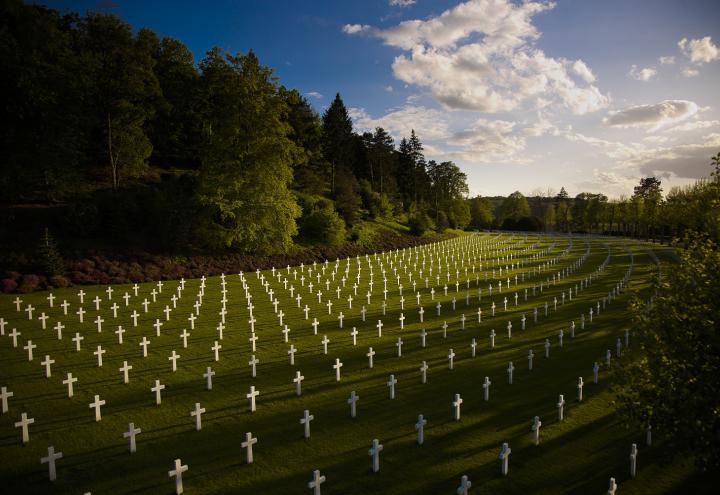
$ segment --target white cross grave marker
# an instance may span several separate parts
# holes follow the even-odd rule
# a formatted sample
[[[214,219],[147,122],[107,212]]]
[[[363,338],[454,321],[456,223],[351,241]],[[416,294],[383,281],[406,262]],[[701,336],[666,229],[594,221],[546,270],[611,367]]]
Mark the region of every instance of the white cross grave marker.
[[[129,449],[131,454],[136,452],[136,435],[141,433],[141,429],[135,427],[134,423],[130,422],[128,425],[128,431],[123,433],[123,438],[129,438]]]
[[[251,464],[254,462],[253,449],[253,445],[257,443],[258,441],[257,437],[253,437],[251,432],[246,432],[246,440],[240,444],[242,448],[246,449],[246,460],[247,464]]]
[[[178,495],[183,494],[183,489],[182,474],[188,470],[188,465],[182,465],[181,459],[175,459],[175,469],[168,471],[168,477],[175,477],[176,493]]]
[[[62,451],[55,453],[54,446],[50,446],[47,450],[48,455],[40,459],[41,464],[49,464],[49,481],[56,481],[56,470],[55,461],[63,457]]]
[[[379,464],[379,454],[384,449],[383,445],[379,443],[378,439],[373,439],[372,446],[369,450],[369,456],[372,457],[372,469],[374,473],[379,472],[380,469]]]

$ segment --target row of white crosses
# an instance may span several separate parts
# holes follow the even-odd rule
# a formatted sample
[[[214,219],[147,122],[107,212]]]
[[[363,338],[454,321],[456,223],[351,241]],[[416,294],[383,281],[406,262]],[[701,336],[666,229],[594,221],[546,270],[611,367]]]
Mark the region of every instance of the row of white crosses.
[[[147,346],[149,342],[144,337],[142,342],[140,344],[143,348],[143,355],[146,356],[147,354]],[[179,356],[173,350],[173,354],[169,358],[173,363],[173,370],[176,369],[176,361]],[[215,360],[218,361],[218,352],[221,347],[216,342],[212,349],[215,354]],[[102,356],[104,352],[100,347],[96,352],[98,356],[98,361],[101,366]],[[159,332],[160,322],[157,319],[155,324],[158,334]],[[184,345],[186,345],[186,339],[187,335],[186,331],[183,333]],[[190,321],[192,326],[194,326],[194,315],[191,315]],[[258,362],[253,359],[250,364],[254,366]],[[327,351],[327,341],[325,338],[324,343],[326,353]],[[198,303],[196,301],[196,311],[199,311]],[[224,314],[224,306],[222,312],[221,310],[221,314]],[[166,318],[167,316],[167,308],[166,306]],[[162,290],[160,284],[159,286],[160,290]],[[153,290],[153,299],[155,295]],[[291,361],[293,357],[292,352],[291,357]],[[220,330],[222,330],[222,326],[220,326]],[[201,293],[200,298],[203,297]],[[282,311],[280,315],[282,318]],[[221,333],[221,339],[222,337],[222,331]],[[286,335],[286,340],[287,338],[287,332]],[[277,303],[277,300],[274,302]],[[147,306],[144,307],[147,309]],[[126,373],[126,370],[123,371]],[[272,289],[270,292],[272,293]],[[204,279],[203,282],[204,285]],[[223,282],[224,285],[224,279]],[[223,302],[224,305],[224,299]]]
[[[290,359],[290,363],[294,365],[294,357],[296,350],[292,344],[288,352]],[[322,342],[324,354],[327,354],[327,345],[329,341],[325,335]],[[356,328],[353,327],[353,332],[350,333],[353,338],[353,344],[356,345],[357,341],[356,337],[358,333]],[[378,320],[378,335],[381,336],[382,334],[382,320]],[[402,355],[402,342],[400,339],[397,344],[398,348],[398,355]],[[313,320],[314,333],[317,333],[317,326],[318,324],[317,319]],[[308,316],[308,309],[307,304],[305,308],[305,314],[307,320]],[[285,341],[287,342],[287,333],[288,329],[284,330]],[[372,359],[373,352],[371,348],[368,358]],[[286,279],[282,282],[284,282],[284,287],[287,288],[288,280]],[[349,295],[349,305],[351,308],[351,301],[352,295]],[[400,317],[401,326],[402,328],[403,316],[402,313]],[[365,315],[365,309],[363,306],[362,314],[364,319]],[[312,269],[308,269],[308,275],[311,275]],[[289,290],[294,292],[294,286],[291,286]],[[461,315],[461,321],[464,327],[464,323],[462,320],[464,315]],[[337,290],[339,295],[340,288],[338,286]],[[444,325],[444,330],[446,330],[448,326]],[[279,272],[278,274],[278,279],[280,280]],[[336,269],[338,265],[336,261]],[[292,273],[296,275],[296,271]],[[330,282],[327,280],[325,281],[328,283]],[[401,299],[401,306],[402,304],[402,297]],[[334,276],[335,272],[332,272]],[[267,290],[267,284],[266,286],[266,292]],[[320,297],[317,298],[320,300]],[[524,327],[524,320],[523,325]],[[424,334],[423,339],[424,341]]]
[[[164,386],[161,386],[157,380],[155,386],[152,390],[156,393],[156,402],[160,404],[160,392]],[[123,366],[120,370],[123,372],[124,382],[128,381],[127,375],[129,369],[133,368],[127,365],[127,362],[123,362]],[[339,382],[340,376],[340,368],[342,364],[337,358],[334,366],[333,366],[336,371],[336,378]],[[98,358],[98,365],[102,367],[102,355],[105,351],[99,346],[97,351],[95,353]],[[173,368],[173,372],[176,368],[176,362],[179,357],[173,349],[172,355],[167,359],[172,360]],[[147,342],[145,337],[143,337],[143,342],[140,343],[143,348],[143,355],[147,356]],[[220,347],[216,340],[216,342],[212,349],[215,354],[215,360],[218,361],[218,351]],[[68,379],[69,395],[72,395],[72,385],[73,381],[71,375],[68,375]],[[255,375],[255,363],[260,362],[253,356],[249,364],[253,366],[253,375]],[[205,279],[203,279],[199,296],[200,302],[202,299]],[[454,355],[451,350],[449,355],[450,363],[450,367],[452,370],[452,358]],[[194,323],[194,315],[190,316],[191,327]],[[156,320],[156,328],[158,334],[160,323]],[[324,339],[325,353],[327,349],[327,338]],[[401,342],[399,340],[398,353],[401,354]],[[197,313],[199,313],[199,306],[197,301],[195,307]],[[99,414],[99,406],[94,406],[96,409],[96,414]],[[224,312],[224,304],[225,300],[223,298],[223,311],[221,311],[221,316]],[[210,376],[207,376],[209,386],[210,388]],[[370,351],[370,358],[372,361],[372,348]],[[153,299],[155,299],[155,292],[153,289]],[[186,337],[186,332],[183,332],[185,340]],[[224,278],[223,280],[223,289],[224,287]],[[160,284],[159,286],[160,290],[162,290]],[[145,305],[145,309],[147,310],[147,305]],[[293,356],[291,352],[291,361]],[[96,305],[98,304],[96,297]],[[48,365],[48,371],[49,369],[49,362]],[[253,390],[251,390],[252,395]]]
[[[23,443],[27,443],[29,439],[28,426],[34,423],[34,418],[28,418],[24,412],[16,426],[22,429],[22,435]],[[63,455],[54,454],[54,447],[49,447],[48,456],[40,461],[50,463],[50,477],[53,481],[56,477],[55,460]],[[94,401],[88,406],[95,411],[95,421],[102,420],[101,407],[107,403],[96,394]],[[123,435],[130,438],[130,453],[135,452],[136,446],[135,436],[142,431],[134,427],[134,423],[130,423],[128,432]],[[68,397],[73,397],[74,393],[73,386],[77,379],[70,372],[62,383],[68,387]],[[45,374],[47,378],[51,377],[51,365],[56,362],[47,355],[41,364],[45,367]],[[165,387],[156,380],[156,385],[150,390],[156,393],[156,403],[160,405],[161,399],[160,393]],[[2,389],[3,412],[7,412],[7,398],[13,396],[12,392],[7,392],[6,386]],[[99,368],[103,365],[103,355],[106,351],[99,345],[94,353],[97,358]],[[120,370],[123,374],[123,382],[128,383],[128,371],[133,368],[124,361]],[[178,295],[173,295],[172,300],[174,308],[186,281],[181,280],[178,289]],[[173,362],[173,371],[176,371],[176,361],[179,357],[174,350],[170,358]],[[98,334],[102,331],[101,325],[104,321],[99,315],[96,320]],[[79,351],[80,342],[83,338],[78,333],[75,338],[76,350]],[[56,327],[58,334],[58,339],[62,339],[61,331],[64,327],[59,321]],[[122,336],[124,332],[123,328],[119,327],[117,332],[119,339],[119,345],[123,343]],[[143,355],[147,355],[147,340],[143,336]],[[94,300],[96,310],[100,310],[100,298],[96,296]],[[51,293],[47,298],[52,308],[55,297]],[[44,313],[40,317],[43,328],[45,328],[46,319]],[[117,304],[113,304],[113,318],[117,317]],[[65,314],[67,314],[68,302],[64,301],[62,305]],[[112,296],[113,288],[108,287],[107,292],[109,300]],[[78,295],[82,304],[85,293],[81,290]],[[158,336],[161,324],[156,320],[155,326]],[[164,311],[167,321],[170,311],[167,305]],[[135,327],[137,324],[137,312],[133,311],[133,316]],[[81,321],[84,313],[82,306],[78,311]],[[127,307],[130,298],[127,292],[124,297]],[[28,349],[31,354],[34,347],[29,341]],[[151,293],[155,302],[157,293],[155,289]],[[143,305],[147,313],[148,301],[144,300]],[[162,282],[158,282],[158,290],[162,293]],[[29,306],[28,315],[32,316],[33,307]],[[136,284],[133,288],[136,296],[139,288]],[[197,427],[200,428],[200,417],[198,413],[197,420]],[[21,302],[18,297],[15,302],[18,308]],[[4,327],[5,323],[4,318],[0,324]],[[211,388],[209,380],[207,387]],[[32,354],[28,357],[32,360]],[[200,412],[204,412],[203,408]]]
[[[95,396],[95,401],[90,406],[91,408],[95,408],[96,420],[100,420],[100,406],[104,405],[104,401],[101,401],[98,396]],[[199,404],[196,404],[196,409],[197,429],[200,429],[200,416],[201,412],[204,412],[204,409],[200,412]],[[160,386],[159,382],[156,380],[156,386],[153,390],[157,392],[157,402],[160,403],[159,392],[165,386]],[[342,365],[337,358],[336,361],[336,365],[333,367],[336,369],[337,379],[339,382],[339,369]],[[255,395],[252,394],[254,387],[252,387],[248,398],[251,398],[252,405],[251,407],[254,411],[254,399]],[[462,402],[457,395],[455,403],[457,403],[457,419],[459,419],[459,406]],[[99,361],[101,364],[102,356],[103,352],[100,352],[102,348],[98,348],[97,355]],[[127,362],[124,362],[125,369],[124,371],[125,377],[125,381],[127,381]],[[211,375],[208,375],[208,388],[212,387],[210,386]],[[299,394],[300,386],[300,382],[298,379],[297,383],[298,389],[298,396]],[[450,367],[452,370],[452,357],[449,356],[450,360]],[[173,358],[173,369],[175,366],[175,361]],[[352,405],[354,410],[355,401],[353,401]],[[401,353],[399,345],[398,350],[399,354]],[[134,434],[131,442],[134,443]],[[191,319],[191,325],[195,322]],[[155,328],[159,332],[159,326]],[[132,431],[134,427],[130,427],[130,431]],[[175,351],[173,351],[173,356],[175,356]],[[217,359],[217,349],[216,352],[216,361]],[[70,387],[72,386],[72,382],[70,382]],[[198,307],[196,307],[196,311],[198,311]],[[309,425],[309,420],[307,424]],[[348,302],[351,304],[351,301]],[[452,349],[451,352],[452,355]],[[254,369],[254,363],[253,366]],[[487,388],[486,391],[487,394]]]

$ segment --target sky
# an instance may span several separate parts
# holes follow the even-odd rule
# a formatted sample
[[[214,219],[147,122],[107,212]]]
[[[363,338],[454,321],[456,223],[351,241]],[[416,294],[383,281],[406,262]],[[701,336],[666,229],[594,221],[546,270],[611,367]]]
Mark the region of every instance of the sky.
[[[59,10],[111,12],[120,16],[135,28],[144,27],[185,42],[198,62],[213,45],[234,52],[255,51],[263,64],[273,68],[281,83],[303,93],[320,114],[339,92],[359,133],[383,126],[397,143],[414,129],[424,146],[426,158],[456,163],[467,175],[470,195],[507,195],[513,191],[555,193],[563,186],[572,196],[581,192],[599,192],[613,198],[631,194],[640,178],[654,175],[662,180],[664,192],[710,175],[710,158],[720,151],[720,0],[566,0],[548,1],[476,0],[275,0],[213,1],[48,0],[45,4]]]

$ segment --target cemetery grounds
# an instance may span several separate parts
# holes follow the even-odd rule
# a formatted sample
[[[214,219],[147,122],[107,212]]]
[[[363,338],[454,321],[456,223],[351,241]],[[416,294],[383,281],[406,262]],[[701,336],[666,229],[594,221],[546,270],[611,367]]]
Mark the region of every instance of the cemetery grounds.
[[[609,477],[616,478],[619,493],[692,493],[701,481],[690,459],[662,462],[662,432],[655,432],[652,446],[646,446],[645,431],[628,427],[617,411],[606,354],[609,349],[614,363],[620,337],[622,360],[633,359],[633,335],[625,347],[625,330],[632,324],[627,307],[631,291],[638,290],[646,300],[651,277],[671,259],[662,247],[631,240],[600,237],[478,233],[431,245],[304,266],[195,279],[137,285],[92,286],[52,290],[53,308],[46,292],[1,296],[0,383],[9,392],[8,411],[0,416],[0,477],[3,493],[138,494],[174,493],[175,481],[167,475],[177,458],[189,467],[182,477],[185,493],[313,493],[308,486],[316,469],[326,478],[321,491],[328,494],[455,494],[463,474],[473,483],[470,493],[607,493]],[[56,461],[57,480],[48,481],[48,464],[40,464],[50,445],[64,456]],[[511,449],[508,476],[501,476],[499,453],[505,441]],[[16,424],[24,412],[33,420],[25,446]],[[131,454],[125,433],[131,421],[139,430],[136,452]],[[375,438],[383,445],[377,474],[368,453]],[[629,455],[633,442],[638,446],[637,477],[630,479]],[[418,445],[415,426],[419,413],[426,419],[424,445]],[[254,463],[246,464],[245,433],[252,432]],[[535,446],[531,426],[535,415],[542,421],[539,446]],[[307,440],[300,419],[306,409],[314,416]],[[191,413],[198,402],[204,410],[200,432]],[[98,422],[91,404],[97,395],[105,402]],[[358,396],[356,418],[351,417],[348,399],[354,390]],[[462,395],[461,418],[454,420],[455,393]],[[259,393],[252,413],[247,395],[252,385]],[[565,397],[563,422],[558,420],[558,394]],[[157,379],[164,387],[159,406],[153,389]],[[389,375],[396,377],[395,398],[389,399]],[[293,380],[298,370],[303,378],[299,397]],[[584,380],[582,403],[577,400],[578,377]],[[68,398],[67,373],[74,377],[72,398]],[[482,386],[486,375],[491,383],[488,402]],[[427,383],[421,383],[421,363],[427,363]],[[513,361],[513,384],[508,383],[507,366]],[[205,376],[208,366],[213,370],[211,391]],[[593,363],[599,364],[598,383],[593,382]],[[528,350],[534,352],[533,369],[529,371]],[[370,346],[375,352],[371,369],[367,357]],[[33,359],[29,362],[27,344],[32,340]],[[248,363],[256,356],[256,378]],[[252,352],[251,325],[258,339]],[[343,363],[336,382],[336,358]],[[120,368],[129,365],[127,384]],[[550,341],[549,358],[545,357],[545,339]],[[422,347],[421,330],[426,329],[426,346]],[[291,366],[288,349],[297,349]],[[143,358],[142,339],[150,342]],[[13,347],[12,330],[16,329],[17,347]],[[496,333],[494,350],[488,335]],[[82,324],[76,311],[85,310]],[[172,354],[179,355],[172,371]],[[448,355],[455,353],[450,371]]]

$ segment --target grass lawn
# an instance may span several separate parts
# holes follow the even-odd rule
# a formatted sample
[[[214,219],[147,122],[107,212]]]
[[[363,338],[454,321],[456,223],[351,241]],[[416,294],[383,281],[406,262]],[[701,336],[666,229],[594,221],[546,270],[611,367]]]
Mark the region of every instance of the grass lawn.
[[[634,260],[628,286],[643,291],[657,268],[644,243],[601,238],[476,234],[421,248],[329,263],[282,271],[279,279],[269,271],[262,273],[270,286],[264,288],[256,272],[244,275],[252,300],[258,349],[251,351],[248,301],[239,274],[227,274],[224,339],[218,337],[222,294],[220,277],[207,278],[195,329],[188,320],[200,290],[201,280],[187,280],[174,309],[171,299],[181,282],[165,281],[155,303],[151,294],[158,284],[141,284],[135,297],[132,286],[114,286],[111,302],[104,286],[54,290],[54,308],[49,308],[48,292],[21,295],[21,312],[15,311],[15,295],[0,297],[0,316],[6,321],[4,337],[0,337],[0,385],[13,392],[7,413],[0,416],[0,476],[4,493],[133,494],[174,493],[174,482],[167,475],[177,457],[190,468],[183,476],[185,493],[312,493],[308,486],[315,468],[328,478],[321,488],[325,494],[454,494],[463,474],[473,483],[471,493],[606,493],[609,477],[615,476],[621,493],[700,493],[709,485],[689,461],[659,462],[663,435],[657,431],[653,447],[646,447],[644,432],[628,428],[616,412],[604,357],[629,325],[626,290],[590,320],[588,311],[622,280]],[[51,444],[64,455],[57,463],[57,481],[49,483],[47,466],[39,463]],[[379,473],[372,473],[368,452],[375,437],[383,444]],[[22,445],[20,429],[13,427],[24,411],[33,419],[29,443]],[[241,444],[247,431],[257,438],[253,464],[247,465]],[[130,421],[143,431],[137,437],[137,452],[131,455],[124,434]],[[511,446],[508,477],[501,476],[498,455],[504,441]],[[287,344],[268,292],[271,288],[290,331]],[[638,477],[629,479],[630,444],[638,443]],[[415,426],[419,413],[427,419],[424,446],[417,445]],[[530,427],[535,415],[542,419],[540,446],[535,447]],[[199,432],[190,413],[198,401],[206,409]],[[299,420],[307,408],[314,417],[309,440]],[[99,423],[89,405],[97,394],[105,403]],[[258,390],[257,411],[251,414],[246,396],[252,385]],[[593,283],[569,300],[568,291],[593,274]],[[452,403],[456,393],[463,397],[460,421],[454,421]],[[77,378],[72,399],[62,382],[70,371]],[[291,285],[309,307],[309,320],[290,293]],[[578,268],[548,287],[554,273],[578,264]],[[360,396],[354,420],[347,401],[352,390]],[[151,389],[157,379],[165,386],[159,407]],[[421,324],[412,279],[416,280],[425,314]],[[558,421],[558,394],[565,394],[565,421]],[[388,375],[397,377],[396,399],[389,400]],[[489,402],[484,401],[482,384],[486,375],[492,382]],[[55,361],[50,379],[41,363],[47,354]],[[295,371],[303,374],[302,396],[295,395]],[[77,315],[80,289],[84,291],[84,324]],[[583,402],[576,401],[576,382],[584,377]],[[119,369],[125,360],[132,368],[126,385]],[[307,289],[310,279],[323,292],[321,301]],[[203,375],[209,365],[215,372],[211,391]],[[384,268],[387,279],[386,315],[382,314]],[[335,381],[334,359],[342,361],[341,381]],[[511,360],[515,367],[512,385],[508,384],[506,368]],[[259,361],[254,379],[248,362],[253,353]],[[374,277],[370,304],[366,301],[371,266]],[[427,384],[421,384],[419,368],[427,361]],[[600,362],[599,383],[593,384],[592,365]],[[79,353],[71,339],[77,332],[84,337]],[[365,355],[371,345],[376,353],[372,370]],[[27,339],[36,344],[33,360],[28,362]],[[404,289],[404,311],[401,307],[396,270]],[[180,355],[175,373],[168,358],[174,351]],[[147,358],[142,358],[141,339],[150,339]],[[217,363],[211,348],[217,339],[222,346]],[[94,353],[100,345],[105,351],[101,368]],[[551,339],[550,359],[544,358],[544,339]],[[455,350],[454,370],[448,369],[448,350]],[[298,350],[291,366],[287,352],[291,343]],[[534,370],[528,371],[528,350],[534,350]],[[9,334],[14,327],[20,334],[16,349]],[[524,262],[507,273],[503,267],[518,259]],[[185,349],[179,336],[184,328],[190,333]],[[121,345],[115,332],[120,324],[126,331]],[[421,347],[420,330],[427,330],[427,347]],[[42,312],[49,316],[45,331],[38,318]],[[490,349],[489,333],[496,330],[495,349]],[[153,325],[157,318],[163,323],[159,338]],[[60,341],[54,328],[59,321],[64,325]],[[570,321],[576,321],[576,337],[570,338]],[[507,339],[507,321],[513,321],[512,339]],[[402,337],[402,357],[397,357],[397,338]],[[320,320],[317,335],[313,335],[312,318]],[[24,310],[30,304],[35,308],[32,321]],[[355,347],[350,332],[354,326],[359,331]],[[565,332],[563,348],[557,344],[560,329]],[[477,342],[476,358],[471,356],[471,339]],[[377,320],[383,320],[382,338],[378,338]],[[321,342],[325,334],[329,340],[327,356]],[[632,359],[633,337],[624,359]],[[66,317],[60,304],[65,300],[70,304]],[[526,329],[521,331],[521,314],[527,316]],[[585,330],[580,329],[580,314],[585,313]],[[400,329],[399,313],[405,314],[404,329]],[[141,314],[134,328],[131,312]],[[163,311],[168,305],[172,309],[168,322]],[[448,321],[447,338],[443,338],[443,321]],[[96,317],[105,319],[98,334]],[[533,322],[534,307],[538,307],[538,323]],[[497,280],[503,280],[502,294],[497,291]],[[98,312],[92,299],[102,298]],[[116,319],[110,305],[119,304]],[[345,314],[342,330],[337,315]],[[479,303],[477,278],[483,292]],[[478,324],[478,306],[484,311]],[[121,296],[130,295],[128,307]],[[353,288],[360,274],[356,297]]]

